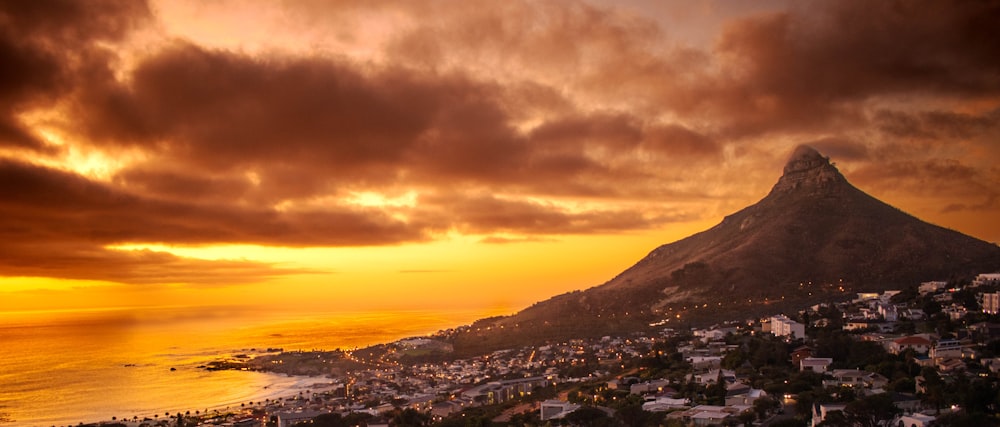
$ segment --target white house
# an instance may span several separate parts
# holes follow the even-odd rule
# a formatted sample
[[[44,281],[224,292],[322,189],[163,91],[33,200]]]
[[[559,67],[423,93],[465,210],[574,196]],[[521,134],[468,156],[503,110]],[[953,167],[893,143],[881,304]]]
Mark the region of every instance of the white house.
[[[810,357],[808,358],[804,358],[800,360],[800,371],[811,371],[821,373],[826,372],[831,364],[833,363],[833,358],[816,358]]]
[[[905,336],[907,337],[902,337],[895,340],[889,345],[889,352],[895,354],[899,354],[908,349],[912,349],[917,353],[926,354],[930,349],[932,344],[930,340],[919,336]]]
[[[933,359],[937,359],[953,357],[961,357],[961,353],[962,345],[960,341],[952,339],[943,339],[945,340],[940,340],[930,349],[929,356]]]
[[[566,415],[580,408],[580,405],[556,400],[546,400],[541,403],[540,408],[540,417],[542,421],[562,418]]]
[[[794,338],[805,338],[805,326],[783,315],[779,315],[770,317],[771,331],[775,336],[786,336]]]
[[[985,314],[989,314],[994,315],[1000,313],[1000,293],[984,293],[982,303],[982,310]]]

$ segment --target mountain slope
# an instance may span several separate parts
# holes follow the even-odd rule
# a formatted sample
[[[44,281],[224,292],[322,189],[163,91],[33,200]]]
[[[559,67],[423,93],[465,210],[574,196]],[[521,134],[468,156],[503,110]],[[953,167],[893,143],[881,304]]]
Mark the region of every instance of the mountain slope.
[[[603,286],[625,289],[646,284],[693,262],[707,263],[724,270],[725,285],[752,289],[805,281],[830,282],[845,280],[862,289],[877,289],[910,285],[923,280],[946,278],[952,274],[1000,268],[1000,247],[917,219],[872,197],[851,185],[828,160],[810,147],[800,146],[791,157],[782,176],[766,197],[759,202],[727,217],[715,227],[679,241],[659,247],[638,263]]]
[[[662,319],[724,320],[844,297],[851,291],[896,289],[929,280],[946,279],[958,275],[1000,271],[1000,247],[918,219],[880,201],[852,186],[828,159],[806,145],[797,147],[770,193],[759,202],[729,216],[710,229],[660,247],[605,284],[583,291],[561,295],[536,304],[514,316],[483,322],[530,335],[558,335],[571,332],[611,333]]]

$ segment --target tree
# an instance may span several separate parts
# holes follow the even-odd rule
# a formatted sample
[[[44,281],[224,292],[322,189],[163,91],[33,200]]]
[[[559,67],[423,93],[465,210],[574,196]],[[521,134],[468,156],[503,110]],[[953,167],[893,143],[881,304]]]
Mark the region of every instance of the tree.
[[[847,420],[853,425],[864,427],[888,427],[894,418],[903,412],[893,404],[892,399],[886,392],[865,397],[861,399],[855,400],[847,404],[844,410],[844,414]]]
[[[409,427],[414,426],[425,426],[430,424],[430,417],[426,414],[418,411],[412,408],[407,408],[398,412],[392,417],[391,424],[395,426],[405,426]]]
[[[835,410],[827,413],[822,422],[816,425],[819,427],[854,427],[852,423],[848,419],[845,413],[839,410]]]
[[[995,412],[998,395],[998,391],[995,386],[995,383],[980,379],[976,379],[967,387],[965,387],[965,392],[962,401],[963,409],[967,412],[971,414],[981,413],[986,414]]]
[[[753,403],[753,412],[757,414],[758,419],[763,420],[772,412],[780,408],[781,406],[780,402],[770,397],[765,397],[757,398]]]
[[[923,387],[925,391],[923,394],[923,401],[927,404],[935,408],[937,413],[940,414],[940,408],[945,404],[944,382],[933,367],[925,367],[921,372]]]
[[[624,425],[630,427],[639,427],[653,425],[659,425],[666,413],[654,413],[642,409],[643,400],[639,399],[634,400],[630,399],[629,404],[623,405],[616,410],[615,417]]]
[[[341,415],[336,413],[331,413],[327,414],[322,414],[317,416],[312,420],[311,427],[345,427],[348,425],[343,419]],[[307,423],[302,423],[305,425],[310,425]]]
[[[540,425],[541,423],[540,415],[539,411],[528,411],[520,413],[512,415],[509,425],[516,427],[523,427]]]
[[[727,383],[724,376],[724,371],[720,368],[715,383],[708,385],[705,391],[705,396],[708,404],[713,405],[724,405],[727,392]]]
[[[996,417],[981,413],[971,414],[962,411],[960,412],[954,412],[943,415],[939,417],[935,420],[934,425],[938,427],[996,427],[1000,426],[1000,421]]]
[[[584,406],[564,416],[565,421],[574,426],[589,427],[601,427],[613,425],[613,419],[606,414],[603,410],[592,406]]]

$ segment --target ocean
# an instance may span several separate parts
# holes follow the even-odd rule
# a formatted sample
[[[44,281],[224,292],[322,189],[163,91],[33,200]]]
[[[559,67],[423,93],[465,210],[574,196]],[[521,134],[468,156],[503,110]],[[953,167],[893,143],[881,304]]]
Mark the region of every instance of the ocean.
[[[468,323],[492,313],[468,311],[435,311],[320,313],[275,312],[249,308],[168,307],[37,313],[0,313],[0,421],[0,426],[66,426],[107,420],[139,418],[217,409],[295,394],[332,381],[321,377],[293,377],[268,373],[237,371],[207,371],[198,367],[221,357],[262,352],[271,347],[288,350],[349,349],[428,333]]]

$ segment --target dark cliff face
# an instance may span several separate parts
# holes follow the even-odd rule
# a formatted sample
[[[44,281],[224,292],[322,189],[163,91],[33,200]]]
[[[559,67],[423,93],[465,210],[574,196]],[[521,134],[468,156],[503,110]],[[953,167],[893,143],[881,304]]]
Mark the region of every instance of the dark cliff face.
[[[739,319],[741,315],[777,309],[758,305],[764,298],[771,302],[793,295],[795,305],[828,301],[842,285],[848,291],[897,289],[929,280],[941,280],[960,275],[1000,271],[1000,247],[917,219],[853,187],[828,159],[809,146],[800,146],[793,152],[781,176],[768,195],[760,201],[729,216],[714,227],[681,240],[658,247],[647,256],[605,284],[584,291],[561,295],[537,304],[500,323],[557,325],[566,323],[571,329],[590,322],[594,330],[609,333],[608,329],[631,318],[641,322],[662,316],[665,310],[698,304],[707,318]],[[832,284],[826,288],[806,289],[802,284]],[[747,303],[737,306],[723,302],[740,300]],[[712,312],[709,306],[728,307]]]
[[[772,189],[772,194],[777,193],[803,192],[818,193],[830,190],[842,185],[847,184],[846,180],[830,162],[828,158],[824,157],[811,147],[803,145],[796,148],[783,170],[783,175]]]
[[[857,289],[878,290],[910,285],[926,280],[946,279],[953,274],[995,271],[1000,268],[1000,247],[917,219],[872,197],[851,185],[828,160],[810,147],[799,146],[786,164],[783,174],[767,196],[759,202],[729,216],[713,228],[676,242],[659,247],[642,260],[603,286],[607,288],[629,288],[655,282],[663,284],[672,273],[693,262],[709,265],[723,283],[684,283],[695,288],[688,291],[709,291],[720,286],[765,295],[802,282],[847,282]]]

